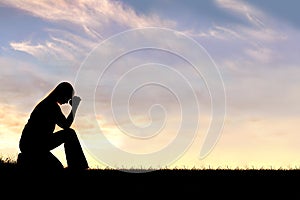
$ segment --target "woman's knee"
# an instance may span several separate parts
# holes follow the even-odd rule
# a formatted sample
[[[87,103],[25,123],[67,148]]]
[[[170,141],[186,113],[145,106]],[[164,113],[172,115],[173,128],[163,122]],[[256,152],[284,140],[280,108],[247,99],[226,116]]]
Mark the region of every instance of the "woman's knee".
[[[77,135],[74,129],[70,128],[68,129],[66,129],[66,134],[69,139],[77,138]]]
[[[71,134],[76,134],[75,130],[71,128],[67,128],[69,129],[65,129],[65,131]]]

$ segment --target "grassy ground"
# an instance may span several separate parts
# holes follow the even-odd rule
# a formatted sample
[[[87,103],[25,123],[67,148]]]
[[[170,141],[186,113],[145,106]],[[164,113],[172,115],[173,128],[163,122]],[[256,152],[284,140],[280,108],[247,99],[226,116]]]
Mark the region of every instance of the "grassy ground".
[[[116,178],[145,179],[154,179],[159,178],[160,180],[165,179],[172,180],[170,179],[193,180],[199,179],[204,180],[216,178],[221,179],[238,179],[238,178],[246,180],[256,178],[268,178],[276,177],[277,179],[291,177],[296,177],[300,178],[300,169],[231,169],[159,169],[155,170],[151,169],[106,169],[91,169],[83,171],[73,171],[66,169],[59,173],[55,172],[45,172],[41,169],[33,172],[25,172],[19,169],[17,165],[16,161],[6,158],[6,159],[0,158],[0,177],[12,177],[31,176],[46,177],[65,176],[69,178],[75,177],[78,178],[101,179],[108,178]]]
[[[175,169],[109,169],[111,168],[103,169],[91,169],[79,172],[73,172],[66,168],[62,174],[71,174],[71,173],[83,176],[103,176],[107,175],[129,176],[141,176],[145,177],[150,176],[171,176],[175,175],[179,177],[183,176],[192,177],[203,176],[201,177],[210,176],[225,176],[223,177],[230,176],[232,177],[237,176],[273,176],[279,177],[282,176],[300,176],[300,168],[288,169],[263,169],[265,168],[257,169],[252,168],[250,169],[238,169],[240,168],[232,169],[221,169],[223,168],[213,169],[208,168],[206,169],[179,169],[181,168]],[[0,176],[10,175],[14,175],[21,172],[17,165],[16,161],[8,158],[0,158]]]
[[[143,197],[154,195],[158,198],[167,198],[160,195],[185,195],[185,200],[189,196],[195,198],[199,195],[208,195],[212,198],[219,194],[223,195],[222,198],[231,198],[236,197],[240,199],[258,198],[264,195],[268,198],[279,193],[284,193],[285,198],[299,191],[298,187],[298,183],[300,179],[300,169],[285,170],[257,169],[168,169],[152,170],[130,169],[132,170],[122,169],[117,170],[111,169],[91,169],[83,171],[71,171],[66,169],[59,173],[51,173],[40,170],[32,172],[24,172],[17,167],[16,162],[8,159],[0,159],[0,179],[2,184],[0,187],[2,192],[13,189],[13,192],[24,190],[22,194],[31,198],[37,190],[49,195],[54,195],[54,199],[58,193],[68,198],[70,194],[75,195],[84,193],[86,200],[90,194],[93,199],[98,195],[100,197],[104,194],[114,197],[116,195],[127,195],[129,198],[140,195]]]

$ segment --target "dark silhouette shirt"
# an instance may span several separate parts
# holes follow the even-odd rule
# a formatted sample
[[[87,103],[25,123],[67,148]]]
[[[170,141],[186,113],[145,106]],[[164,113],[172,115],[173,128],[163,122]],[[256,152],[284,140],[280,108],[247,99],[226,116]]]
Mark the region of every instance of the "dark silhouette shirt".
[[[56,124],[59,125],[61,124],[61,121],[65,120],[65,117],[61,110],[59,105],[56,102],[45,99],[45,100],[41,101],[34,109],[31,114],[30,117],[23,130],[22,133],[20,144],[21,150],[22,152],[22,147],[29,148],[27,147],[31,146],[38,144],[42,144],[45,143],[54,131],[55,129]]]

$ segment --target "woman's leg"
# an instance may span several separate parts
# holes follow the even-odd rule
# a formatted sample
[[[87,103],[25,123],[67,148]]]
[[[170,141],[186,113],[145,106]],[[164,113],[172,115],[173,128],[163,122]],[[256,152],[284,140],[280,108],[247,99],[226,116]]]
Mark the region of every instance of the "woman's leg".
[[[73,129],[66,129],[53,133],[49,140],[48,146],[49,150],[51,150],[55,148],[64,143],[64,146],[66,158],[68,166],[68,168],[73,169],[85,169],[89,168],[87,161],[82,149],[76,133]]]
[[[21,138],[19,142],[19,147],[21,152],[18,155],[17,163],[20,168],[28,170],[37,171],[44,171],[44,172],[53,170],[56,171],[64,168],[62,164],[49,150],[47,146],[48,141],[48,137],[43,137],[43,134],[37,134],[38,137],[34,137],[30,138],[26,135],[30,133],[23,132]]]

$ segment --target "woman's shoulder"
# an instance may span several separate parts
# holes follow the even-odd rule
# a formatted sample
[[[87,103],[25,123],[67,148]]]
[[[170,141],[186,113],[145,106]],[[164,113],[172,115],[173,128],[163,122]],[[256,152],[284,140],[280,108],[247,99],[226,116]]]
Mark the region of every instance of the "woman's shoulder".
[[[59,104],[58,106],[57,102],[48,100],[49,99],[45,99],[43,100],[37,104],[37,107],[36,105],[35,110],[46,111],[51,112],[55,111],[59,111],[60,109]]]

